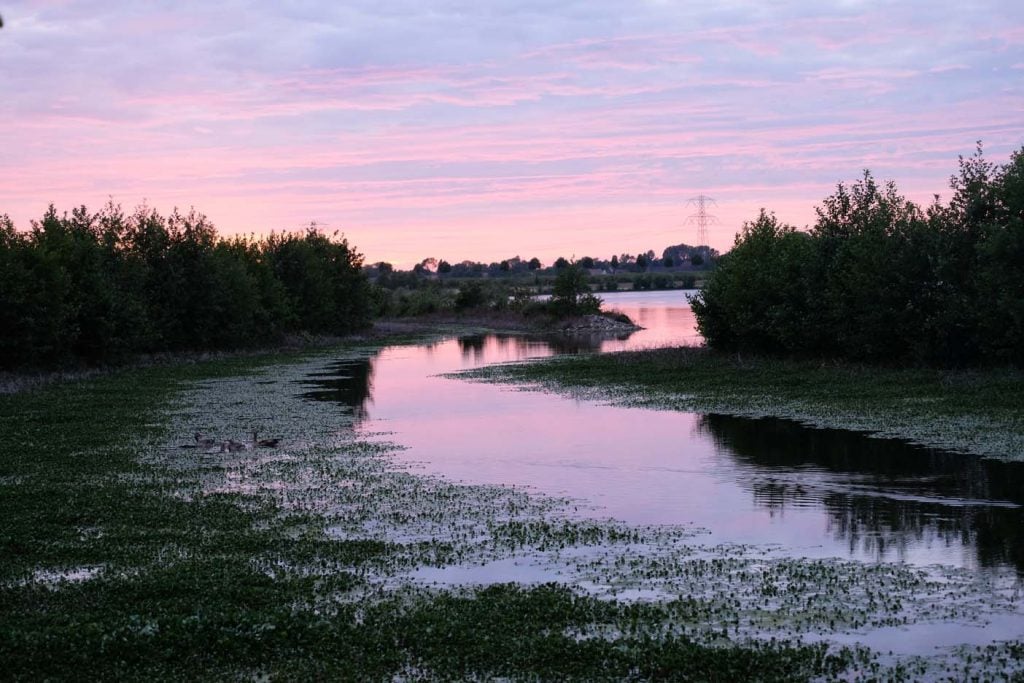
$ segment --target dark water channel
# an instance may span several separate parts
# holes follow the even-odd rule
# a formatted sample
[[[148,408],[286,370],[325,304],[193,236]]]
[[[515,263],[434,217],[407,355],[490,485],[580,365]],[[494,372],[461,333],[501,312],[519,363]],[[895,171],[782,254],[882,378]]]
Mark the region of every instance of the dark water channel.
[[[390,432],[387,438],[409,447],[400,457],[451,479],[484,484],[526,485],[547,493],[572,497],[589,513],[636,523],[692,524],[710,531],[708,540],[757,544],[778,555],[953,565],[978,569],[1011,567],[1024,574],[1024,465],[940,452],[838,430],[811,429],[789,422],[615,407],[553,395],[444,378],[437,375],[487,364],[586,351],[604,351],[700,341],[685,297],[679,292],[605,295],[606,305],[623,310],[648,329],[620,339],[549,340],[489,335],[452,339],[432,345],[388,347],[372,358],[338,363],[328,374],[310,377],[304,388],[309,399],[332,401],[357,416],[363,434]]]

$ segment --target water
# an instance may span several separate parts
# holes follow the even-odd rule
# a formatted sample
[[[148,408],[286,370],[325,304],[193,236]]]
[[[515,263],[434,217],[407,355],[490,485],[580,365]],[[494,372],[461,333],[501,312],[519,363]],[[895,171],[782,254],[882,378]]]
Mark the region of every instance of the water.
[[[462,337],[427,346],[393,346],[364,361],[339,363],[328,376],[311,377],[307,397],[336,402],[360,418],[358,429],[367,434],[390,432],[389,438],[409,448],[399,456],[429,472],[464,482],[528,486],[548,494],[572,497],[584,513],[636,523],[693,524],[710,532],[704,540],[757,544],[774,554],[799,557],[830,557],[872,561],[900,561],[923,566],[937,563],[977,569],[1010,567],[1024,573],[1024,466],[944,453],[838,430],[811,429],[788,422],[615,407],[558,396],[445,378],[438,375],[492,363],[587,351],[607,351],[700,341],[684,292],[602,294],[606,307],[624,311],[648,329],[616,339],[592,338],[571,342],[493,335]]]

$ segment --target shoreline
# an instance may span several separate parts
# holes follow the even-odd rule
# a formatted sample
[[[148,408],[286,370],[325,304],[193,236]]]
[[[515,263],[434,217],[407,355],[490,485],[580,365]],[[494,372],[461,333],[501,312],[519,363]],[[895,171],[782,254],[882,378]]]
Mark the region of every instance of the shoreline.
[[[1024,371],[1002,368],[953,371],[921,368],[903,369],[834,362],[783,359],[720,353],[701,347],[680,347],[556,358],[476,369],[461,375],[483,381],[532,385],[541,390],[578,395],[615,404],[666,410],[723,414],[753,418],[771,417],[792,420],[812,427],[851,430],[877,437],[898,439],[924,447],[1012,461],[1024,461]]]
[[[314,352],[336,346],[431,337],[452,334],[469,334],[485,332],[518,333],[531,335],[608,333],[613,334],[642,328],[612,320],[605,316],[582,316],[582,318],[600,318],[608,323],[599,326],[592,322],[579,323],[580,318],[566,318],[566,328],[511,312],[473,313],[465,314],[444,313],[407,317],[377,319],[369,328],[344,336],[318,335],[288,335],[278,343],[262,346],[224,350],[161,352],[134,355],[119,363],[49,369],[35,369],[20,371],[0,371],[0,396],[16,394],[58,383],[79,381],[135,369],[182,364],[195,364],[211,361],[269,357],[281,354]]]

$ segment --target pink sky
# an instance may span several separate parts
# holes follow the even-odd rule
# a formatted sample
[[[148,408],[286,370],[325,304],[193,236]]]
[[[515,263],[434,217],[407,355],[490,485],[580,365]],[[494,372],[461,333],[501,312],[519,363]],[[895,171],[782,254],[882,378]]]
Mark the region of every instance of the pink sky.
[[[223,235],[300,229],[312,222],[343,233],[370,261],[388,260],[405,268],[427,257],[492,261],[518,255],[550,263],[558,256],[608,256],[698,240],[687,199],[702,193],[716,199],[708,241],[724,252],[740,227],[764,206],[798,227],[814,222],[814,207],[842,181],[854,181],[866,167],[921,204],[947,189],[959,154],[969,155],[980,138],[990,159],[1001,163],[1024,142],[1024,10],[1018,2],[941,3],[777,2],[674,3],[654,0],[566,2],[494,0],[487,2],[369,0],[303,3],[298,10],[273,3],[177,3],[22,2],[0,4],[4,24],[0,35],[0,209],[24,229],[53,201],[60,210],[83,204],[97,210],[111,197],[127,209],[144,202],[162,212],[193,206],[209,216]]]

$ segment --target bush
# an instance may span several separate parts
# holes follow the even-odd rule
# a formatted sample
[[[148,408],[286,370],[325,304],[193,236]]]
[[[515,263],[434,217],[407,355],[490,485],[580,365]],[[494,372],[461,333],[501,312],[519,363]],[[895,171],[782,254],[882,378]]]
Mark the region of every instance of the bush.
[[[272,235],[266,241],[238,238],[223,241],[207,218],[193,210],[164,217],[143,206],[128,217],[112,202],[97,214],[81,207],[61,216],[52,205],[27,234],[17,232],[7,215],[0,218],[0,367],[5,369],[114,361],[134,352],[236,348],[277,339],[284,331],[342,334],[368,325],[375,299],[361,270],[361,257],[342,240],[333,240],[312,229],[303,234]]]
[[[692,303],[699,329],[711,347],[819,355],[871,361],[922,363],[955,366],[986,362],[1024,363],[1024,149],[1014,154],[1007,165],[997,168],[984,160],[980,148],[971,159],[961,159],[959,173],[950,180],[954,192],[948,207],[936,203],[925,212],[898,194],[894,184],[877,185],[869,173],[850,187],[843,185],[817,209],[818,219],[810,233],[799,232],[763,210],[754,222],[745,224],[732,250],[724,256]]]
[[[455,302],[449,293],[437,283],[432,283],[428,286],[423,286],[413,289],[401,288],[393,290],[382,290],[378,296],[385,302],[379,308],[381,314],[396,317],[417,316],[455,309]]]
[[[462,311],[482,307],[487,303],[487,298],[482,283],[478,282],[468,282],[460,284],[455,300],[455,310]]]
[[[580,315],[600,311],[601,300],[590,292],[587,274],[576,264],[570,264],[561,269],[555,279],[550,302],[551,309],[556,315],[563,316]]]
[[[806,325],[813,272],[812,241],[810,237],[778,222],[775,216],[762,210],[757,220],[744,225],[732,250],[720,260],[719,267],[692,301],[692,307],[698,322],[698,328],[710,346],[726,349],[753,349],[769,351],[795,351],[813,348],[817,342],[816,334]]]

